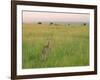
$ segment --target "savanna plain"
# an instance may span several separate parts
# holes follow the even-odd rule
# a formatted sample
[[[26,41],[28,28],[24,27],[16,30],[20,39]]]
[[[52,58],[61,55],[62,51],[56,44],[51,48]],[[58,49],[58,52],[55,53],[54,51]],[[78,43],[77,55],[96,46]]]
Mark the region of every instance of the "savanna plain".
[[[85,25],[80,23],[81,24],[58,24],[60,25],[54,24],[40,24],[30,23],[32,24],[23,23],[22,32],[22,63],[22,67],[23,69],[38,68],[44,68],[61,67],[68,67],[81,66],[85,66],[89,65],[89,25]],[[49,40],[49,48],[47,52],[46,53],[46,59],[42,60],[43,49],[44,47],[48,42]]]

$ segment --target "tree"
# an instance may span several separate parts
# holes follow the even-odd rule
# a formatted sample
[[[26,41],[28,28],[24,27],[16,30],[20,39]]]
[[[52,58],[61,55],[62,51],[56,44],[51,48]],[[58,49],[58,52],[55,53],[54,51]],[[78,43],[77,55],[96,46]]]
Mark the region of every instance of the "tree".
[[[42,24],[42,22],[38,22],[38,24]]]
[[[70,24],[67,25],[70,26]]]
[[[52,22],[49,24],[52,25],[54,23]]]
[[[84,26],[86,26],[86,23],[83,23]]]

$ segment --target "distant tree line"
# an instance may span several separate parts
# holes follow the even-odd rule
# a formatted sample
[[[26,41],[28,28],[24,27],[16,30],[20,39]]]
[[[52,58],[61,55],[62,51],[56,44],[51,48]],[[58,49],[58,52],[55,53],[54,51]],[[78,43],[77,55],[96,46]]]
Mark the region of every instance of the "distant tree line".
[[[55,26],[59,25],[59,24],[51,22],[50,21],[49,25],[57,25]],[[86,23],[82,23],[83,26],[86,26],[88,24]],[[72,24],[69,23],[66,25],[70,26]],[[42,24],[42,22],[38,22],[37,24]]]

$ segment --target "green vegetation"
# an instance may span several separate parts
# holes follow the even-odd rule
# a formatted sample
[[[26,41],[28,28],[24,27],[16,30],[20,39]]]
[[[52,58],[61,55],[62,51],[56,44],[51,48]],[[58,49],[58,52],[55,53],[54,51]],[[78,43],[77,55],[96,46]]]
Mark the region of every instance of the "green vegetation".
[[[81,25],[76,25],[76,24],[71,26],[71,23],[70,26],[66,25],[61,25],[55,26],[57,25],[41,24],[23,24],[23,34],[22,51],[22,68],[36,68],[59,67],[77,66],[85,66],[89,65],[89,28],[87,24],[87,26]],[[50,40],[50,50],[49,50],[47,59],[43,61],[41,58],[42,50],[44,45],[46,44],[47,40]]]

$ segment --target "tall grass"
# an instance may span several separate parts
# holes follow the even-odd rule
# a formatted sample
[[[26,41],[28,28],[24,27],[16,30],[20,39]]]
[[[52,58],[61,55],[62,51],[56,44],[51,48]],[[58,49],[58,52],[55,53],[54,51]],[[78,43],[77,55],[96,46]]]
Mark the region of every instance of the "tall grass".
[[[87,26],[77,25],[79,26],[73,25],[75,26],[66,26],[62,25],[58,26],[53,25],[41,24],[23,24],[23,29],[22,33],[23,33],[22,52],[22,68],[39,68],[56,67],[60,67],[77,66],[85,66],[89,65],[89,27]],[[51,43],[51,48],[49,52],[48,58],[45,61],[41,60],[41,55],[43,47],[47,40],[48,39],[50,39],[51,40],[50,45]]]

